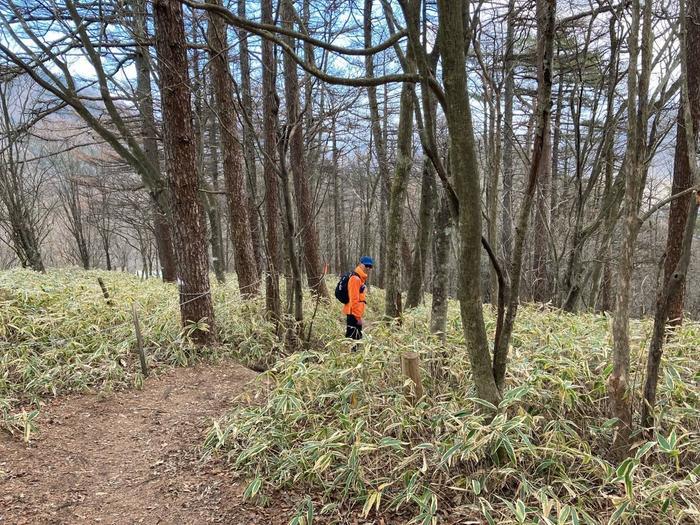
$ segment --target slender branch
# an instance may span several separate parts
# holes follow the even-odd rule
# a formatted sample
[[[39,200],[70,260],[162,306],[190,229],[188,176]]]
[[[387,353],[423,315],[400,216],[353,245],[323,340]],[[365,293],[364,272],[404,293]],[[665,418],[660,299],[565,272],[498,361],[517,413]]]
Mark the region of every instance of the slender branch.
[[[641,225],[660,209],[673,201],[690,193],[694,193],[700,190],[700,186],[695,185],[682,191],[672,195],[660,201],[653,206],[643,215],[639,219],[639,224]]]
[[[238,16],[226,8],[219,5],[209,4],[204,4],[190,0],[179,0],[184,4],[192,8],[217,12],[227,23],[249,31],[260,36],[273,33],[281,34],[301,40],[335,53],[353,56],[363,56],[376,54],[385,50],[391,47],[407,35],[407,31],[401,31],[393,35],[388,39],[382,43],[369,48],[348,48],[334,45],[312,37],[304,33],[281,27],[275,25],[255,22]]]

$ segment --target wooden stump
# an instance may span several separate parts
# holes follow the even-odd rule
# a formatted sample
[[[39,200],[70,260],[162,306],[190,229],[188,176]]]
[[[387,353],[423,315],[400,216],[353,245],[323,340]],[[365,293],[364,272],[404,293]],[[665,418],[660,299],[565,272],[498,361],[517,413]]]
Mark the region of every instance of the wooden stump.
[[[410,403],[414,405],[422,398],[424,393],[420,375],[420,362],[418,354],[415,352],[407,352],[401,355],[401,362],[402,372],[405,378],[409,379],[414,384],[408,385],[405,389],[405,394]]]

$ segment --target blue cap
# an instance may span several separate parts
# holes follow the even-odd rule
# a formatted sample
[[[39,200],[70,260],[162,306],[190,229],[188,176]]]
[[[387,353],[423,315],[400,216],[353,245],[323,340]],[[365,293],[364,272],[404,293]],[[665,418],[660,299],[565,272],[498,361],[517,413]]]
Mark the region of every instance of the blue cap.
[[[367,256],[362,256],[359,262],[364,265],[368,267],[373,267],[373,260],[371,257]]]

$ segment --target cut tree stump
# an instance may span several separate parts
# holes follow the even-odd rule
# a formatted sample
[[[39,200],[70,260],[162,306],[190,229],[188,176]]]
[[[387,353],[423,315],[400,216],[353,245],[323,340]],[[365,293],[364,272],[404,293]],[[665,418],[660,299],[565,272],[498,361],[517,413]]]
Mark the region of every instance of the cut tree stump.
[[[407,352],[401,355],[401,365],[403,376],[411,381],[414,384],[405,386],[405,393],[406,397],[413,406],[423,397],[424,392],[420,376],[420,364],[419,355],[415,352]]]

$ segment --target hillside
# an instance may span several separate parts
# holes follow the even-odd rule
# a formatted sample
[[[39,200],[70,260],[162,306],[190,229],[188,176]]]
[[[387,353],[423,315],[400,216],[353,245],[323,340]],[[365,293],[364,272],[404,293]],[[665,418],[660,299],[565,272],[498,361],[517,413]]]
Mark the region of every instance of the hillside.
[[[131,304],[137,303],[150,372],[167,382],[167,369],[206,360],[217,366],[229,366],[220,359],[233,358],[247,365],[274,367],[244,389],[247,395],[270,392],[258,402],[231,401],[205,436],[193,430],[213,462],[225,461],[232,474],[245,482],[244,495],[252,506],[279,508],[288,520],[345,523],[348,511],[370,523],[418,522],[561,523],[660,523],[692,523],[699,520],[700,386],[700,325],[687,322],[667,348],[658,401],[661,425],[653,437],[636,436],[634,455],[618,465],[607,455],[615,424],[607,416],[605,381],[610,373],[610,319],[601,315],[567,315],[545,308],[523,307],[516,326],[507,392],[496,419],[488,423],[480,413],[472,388],[456,305],[451,305],[445,345],[429,334],[426,306],[407,313],[400,328],[376,322],[383,299],[381,290],[371,290],[368,301],[370,324],[362,351],[351,355],[342,339],[338,305],[321,303],[314,318],[310,348],[286,357],[262,313],[261,300],[242,304],[234,282],[214,288],[213,295],[222,345],[196,351],[179,330],[174,286],[115,272],[51,271],[46,275],[18,270],[0,273],[0,401],[3,427],[16,435],[12,442],[42,435],[44,403],[71,394],[97,393],[107,399],[114,390],[144,387],[135,349]],[[419,353],[425,396],[415,407],[405,402],[399,355],[407,349]],[[633,322],[633,379],[637,391],[650,323]],[[112,305],[103,298],[96,277],[104,279]],[[307,320],[313,317],[315,302],[307,300]],[[493,317],[486,307],[487,327],[493,330]],[[193,441],[185,426],[182,442]]]

